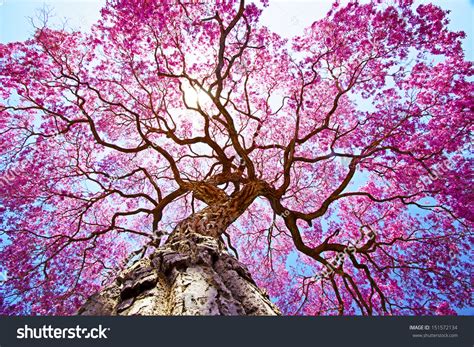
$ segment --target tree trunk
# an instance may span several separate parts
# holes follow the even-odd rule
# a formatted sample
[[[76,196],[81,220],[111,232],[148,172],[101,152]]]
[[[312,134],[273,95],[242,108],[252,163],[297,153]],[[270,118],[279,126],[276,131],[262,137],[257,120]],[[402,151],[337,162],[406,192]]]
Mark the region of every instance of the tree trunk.
[[[160,247],[148,258],[139,261],[120,274],[114,283],[88,299],[78,312],[78,315],[280,315],[278,308],[272,304],[267,295],[257,287],[246,267],[225,250],[225,245],[220,240],[227,227],[243,213],[261,191],[266,188],[265,184],[257,181],[249,183],[229,197],[223,190],[212,184],[200,182],[189,187],[193,192],[194,197],[205,202],[208,206],[190,216],[179,223],[164,245]]]
[[[164,246],[156,250],[150,257],[141,260],[119,274],[116,281],[88,299],[78,312],[79,315],[280,315],[279,310],[269,299],[265,292],[259,289],[252,279],[246,267],[224,249],[224,245],[214,237],[193,233],[181,238],[175,238]]]

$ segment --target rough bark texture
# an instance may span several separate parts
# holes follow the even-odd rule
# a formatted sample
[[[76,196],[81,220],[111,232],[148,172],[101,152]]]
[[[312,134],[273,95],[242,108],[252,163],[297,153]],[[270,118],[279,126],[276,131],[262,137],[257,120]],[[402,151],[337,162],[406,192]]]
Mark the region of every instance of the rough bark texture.
[[[163,246],[159,247],[150,257],[139,261],[118,275],[116,282],[89,298],[77,314],[82,315],[280,315],[278,308],[272,304],[267,295],[257,287],[245,266],[227,252],[220,238],[230,224],[239,217],[266,186],[260,182],[250,182],[230,196],[214,184],[200,182],[189,187],[193,192],[194,197],[206,203],[208,206],[186,218],[178,224]]]
[[[192,233],[182,237],[174,237],[148,257],[137,262],[118,276],[116,281],[88,299],[78,312],[79,315],[280,315],[279,311],[264,292],[257,287],[245,266],[227,252],[215,237]]]

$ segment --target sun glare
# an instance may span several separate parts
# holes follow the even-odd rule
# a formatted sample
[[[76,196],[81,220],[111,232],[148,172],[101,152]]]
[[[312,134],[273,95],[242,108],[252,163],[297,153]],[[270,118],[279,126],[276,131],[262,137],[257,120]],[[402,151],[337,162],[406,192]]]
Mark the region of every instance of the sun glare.
[[[191,107],[197,107],[198,105],[202,106],[208,102],[210,101],[209,97],[204,90],[203,90],[198,87],[194,87],[188,84],[184,84],[186,85],[183,85],[184,96],[187,104]]]

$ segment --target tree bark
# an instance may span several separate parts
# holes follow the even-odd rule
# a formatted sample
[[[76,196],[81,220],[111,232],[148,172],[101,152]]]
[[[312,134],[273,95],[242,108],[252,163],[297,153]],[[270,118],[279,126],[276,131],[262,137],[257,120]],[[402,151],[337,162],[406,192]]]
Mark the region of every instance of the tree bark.
[[[212,184],[200,182],[189,187],[194,197],[205,202],[208,206],[186,218],[178,224],[163,246],[157,247],[156,251],[147,258],[139,261],[118,275],[116,281],[88,299],[78,312],[79,315],[280,315],[279,310],[269,299],[265,292],[258,288],[245,266],[227,252],[224,243],[220,241],[222,235],[230,224],[239,217],[266,186],[263,182],[251,182],[229,197],[223,190]]]
[[[157,250],[149,257],[141,260],[119,274],[116,281],[88,299],[78,312],[79,315],[280,315],[279,310],[269,299],[265,292],[258,288],[245,266],[225,250],[223,243],[214,237],[193,233],[181,238],[175,237]]]

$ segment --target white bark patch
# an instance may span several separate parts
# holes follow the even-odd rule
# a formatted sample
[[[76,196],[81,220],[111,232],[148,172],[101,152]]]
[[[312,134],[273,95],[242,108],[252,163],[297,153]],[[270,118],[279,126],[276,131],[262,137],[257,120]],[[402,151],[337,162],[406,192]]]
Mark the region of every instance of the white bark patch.
[[[223,249],[223,245],[214,238],[197,234],[187,234],[185,239],[178,238],[158,249],[149,258],[143,259],[118,275],[116,283],[89,298],[77,313],[81,315],[280,315],[279,311],[264,292],[257,287],[245,266]]]

